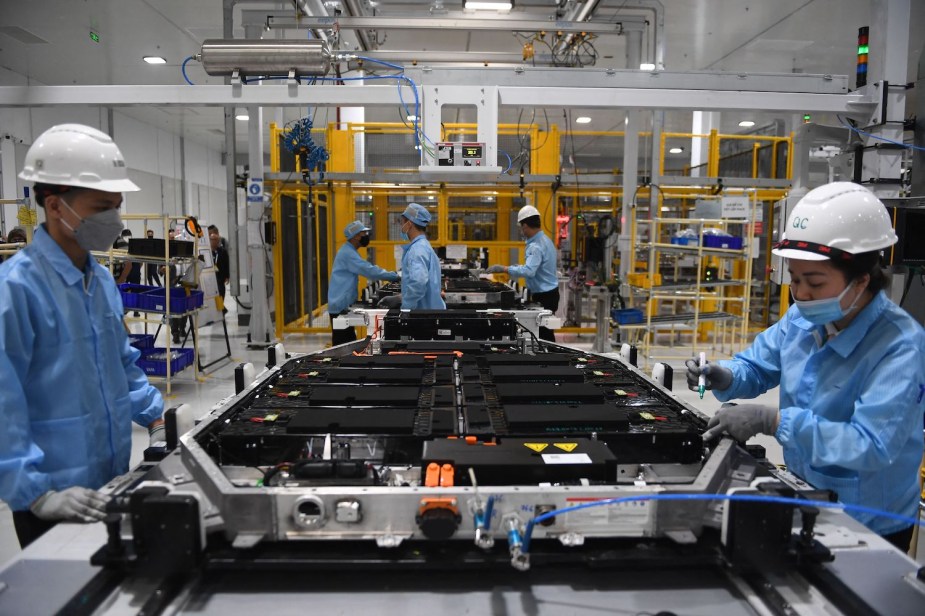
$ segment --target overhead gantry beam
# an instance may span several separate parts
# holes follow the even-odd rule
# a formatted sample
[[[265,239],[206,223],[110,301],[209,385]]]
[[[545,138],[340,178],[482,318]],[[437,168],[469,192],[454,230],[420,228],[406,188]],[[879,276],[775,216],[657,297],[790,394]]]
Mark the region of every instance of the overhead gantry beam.
[[[321,84],[207,85],[11,86],[0,87],[0,107],[83,106],[154,106],[158,107],[259,106],[265,107],[312,106],[327,107],[350,106],[389,106],[412,103],[414,99],[409,82],[418,85],[418,95],[424,108],[432,101],[424,100],[423,89],[428,88],[451,87],[491,88],[498,98],[487,103],[503,107],[556,107],[682,110],[758,110],[794,113],[835,113],[860,118],[878,104],[873,87],[849,93],[847,76],[840,75],[760,74],[710,72],[653,72],[593,68],[580,70],[536,67],[518,67],[511,69],[410,67],[392,84],[381,79],[361,87]],[[403,84],[400,97],[398,83]]]

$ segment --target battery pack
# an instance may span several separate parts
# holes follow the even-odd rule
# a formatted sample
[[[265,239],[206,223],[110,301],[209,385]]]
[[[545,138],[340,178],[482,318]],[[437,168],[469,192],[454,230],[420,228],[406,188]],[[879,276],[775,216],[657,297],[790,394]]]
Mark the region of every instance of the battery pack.
[[[494,443],[478,441],[471,443],[463,439],[440,439],[424,443],[422,468],[426,469],[429,463],[450,464],[455,468],[454,485],[471,485],[468,469],[474,469],[479,485],[514,485],[535,484],[547,482],[572,484],[585,480],[599,482],[614,480],[616,472],[616,459],[605,444],[585,438],[559,438],[538,437],[534,438],[503,438]]]

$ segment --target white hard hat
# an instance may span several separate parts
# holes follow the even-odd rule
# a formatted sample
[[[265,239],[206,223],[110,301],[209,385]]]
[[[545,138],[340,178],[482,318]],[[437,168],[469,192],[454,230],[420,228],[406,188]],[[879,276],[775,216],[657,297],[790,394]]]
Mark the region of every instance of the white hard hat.
[[[525,205],[519,210],[517,218],[518,223],[522,223],[526,219],[535,216],[540,216],[538,209],[531,205]]]
[[[108,135],[91,127],[78,124],[61,124],[48,129],[37,138],[26,154],[24,166],[19,176],[23,180],[47,184],[69,186],[117,193],[141,190],[128,177],[124,159],[118,147]]]
[[[881,250],[892,245],[898,241],[886,209],[880,200],[865,187],[849,182],[833,182],[811,190],[797,203],[790,215],[780,241],[772,251],[777,256],[805,260],[821,260],[847,257],[845,253],[857,254]]]

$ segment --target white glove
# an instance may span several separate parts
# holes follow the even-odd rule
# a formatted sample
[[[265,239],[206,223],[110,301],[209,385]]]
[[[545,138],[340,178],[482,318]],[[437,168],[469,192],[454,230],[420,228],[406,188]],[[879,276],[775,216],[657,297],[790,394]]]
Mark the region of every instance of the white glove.
[[[498,273],[507,273],[507,267],[502,265],[491,265],[486,271],[491,274]]]
[[[737,441],[744,442],[756,434],[763,434],[774,435],[777,429],[779,421],[779,412],[777,408],[754,404],[722,406],[708,422],[708,430],[702,434],[704,441],[709,441],[725,432]]]
[[[106,515],[105,508],[109,499],[97,491],[78,486],[74,486],[59,492],[51,490],[39,497],[30,507],[31,512],[41,519],[49,521],[68,520],[66,521],[94,522],[104,519]]]
[[[154,427],[150,427],[148,430],[149,434],[149,447],[153,447],[160,444],[166,444],[166,435],[165,424],[162,423]]]

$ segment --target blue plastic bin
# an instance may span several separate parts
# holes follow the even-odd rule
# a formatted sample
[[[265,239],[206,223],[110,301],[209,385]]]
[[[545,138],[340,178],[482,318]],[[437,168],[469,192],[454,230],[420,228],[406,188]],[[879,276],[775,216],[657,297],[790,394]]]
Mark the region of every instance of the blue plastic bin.
[[[619,324],[623,325],[630,324],[635,324],[642,323],[645,318],[643,312],[638,309],[611,309],[611,317]]]
[[[189,296],[183,287],[170,287],[170,312],[176,314],[188,312],[203,305],[203,292],[198,290],[191,290]],[[165,288],[155,288],[139,296],[139,307],[146,310],[160,312],[165,312],[167,304]]]
[[[704,235],[704,247],[737,250],[743,249],[743,239],[739,237],[727,235]]]
[[[153,335],[147,334],[128,334],[130,345],[140,350],[143,350],[153,348],[155,343],[155,339]]]
[[[136,361],[136,365],[143,370],[146,374],[154,376],[167,376],[167,360],[164,356],[168,350],[164,348],[150,348],[142,351],[142,356]],[[192,364],[194,357],[194,353],[193,349],[180,348],[171,350],[170,370],[173,375]]]
[[[139,308],[140,295],[144,294],[158,288],[153,286],[133,284],[129,283],[125,283],[118,285],[124,308]]]

